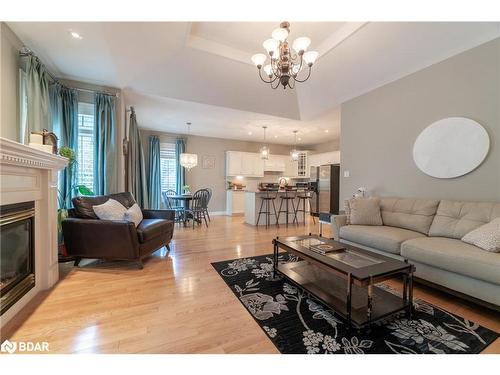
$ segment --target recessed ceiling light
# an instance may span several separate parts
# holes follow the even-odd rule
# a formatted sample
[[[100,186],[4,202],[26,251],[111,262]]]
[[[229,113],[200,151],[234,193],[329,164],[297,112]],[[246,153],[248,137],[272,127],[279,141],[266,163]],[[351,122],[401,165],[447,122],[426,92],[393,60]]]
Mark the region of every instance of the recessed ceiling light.
[[[252,132],[248,132],[248,135],[252,135]]]
[[[303,139],[299,138],[297,139],[300,141]]]
[[[328,133],[330,131],[327,129],[326,128],[325,133]]]
[[[78,39],[83,39],[83,37],[78,33],[74,31],[70,31],[70,34],[73,38]]]
[[[276,136],[275,134],[274,138],[278,138],[277,134]]]

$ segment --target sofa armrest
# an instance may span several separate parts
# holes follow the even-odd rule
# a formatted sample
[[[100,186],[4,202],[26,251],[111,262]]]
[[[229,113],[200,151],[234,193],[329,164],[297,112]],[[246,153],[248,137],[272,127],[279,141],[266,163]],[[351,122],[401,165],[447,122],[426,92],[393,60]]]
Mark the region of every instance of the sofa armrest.
[[[345,215],[332,215],[331,219],[332,231],[332,232],[334,239],[338,241],[340,238],[340,229],[341,227],[346,225],[347,223],[347,216]]]
[[[162,219],[174,221],[175,219],[175,211],[173,210],[169,210],[149,209],[145,209],[143,210],[142,211],[144,220],[145,219]]]
[[[86,258],[129,259],[137,259],[139,256],[139,244],[136,229],[134,223],[127,221],[114,221],[90,219],[72,218],[67,218],[62,222],[62,226],[65,244],[69,255]]]

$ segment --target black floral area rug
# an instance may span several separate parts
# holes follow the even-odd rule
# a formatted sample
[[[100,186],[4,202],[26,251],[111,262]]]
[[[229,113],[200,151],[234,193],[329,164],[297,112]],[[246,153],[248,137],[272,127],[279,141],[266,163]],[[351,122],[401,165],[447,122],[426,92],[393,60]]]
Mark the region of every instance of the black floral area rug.
[[[211,263],[215,269],[268,336],[281,353],[314,354],[395,354],[414,354],[479,353],[497,338],[499,334],[423,301],[414,299],[415,312],[412,320],[408,320],[404,312],[375,324],[368,330],[348,330],[343,319],[314,296],[282,277],[272,278],[272,255],[269,255]],[[279,256],[279,262],[294,262],[299,259],[286,253]]]

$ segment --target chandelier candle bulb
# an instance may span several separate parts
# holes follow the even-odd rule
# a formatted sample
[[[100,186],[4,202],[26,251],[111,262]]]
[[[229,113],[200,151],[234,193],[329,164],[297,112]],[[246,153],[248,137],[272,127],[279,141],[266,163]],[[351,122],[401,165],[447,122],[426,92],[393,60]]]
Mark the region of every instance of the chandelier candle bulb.
[[[272,73],[272,68],[270,64],[267,65],[263,67],[264,71],[268,77],[272,77],[273,71]]]
[[[292,46],[295,51],[299,54],[301,54],[305,52],[309,46],[311,42],[311,41],[309,38],[305,37],[302,37],[295,39]]]
[[[288,31],[284,28],[277,28],[279,29],[275,29],[272,33],[272,38],[280,42],[284,42],[287,39],[288,35]]]
[[[312,66],[316,60],[318,56],[318,52],[314,51],[309,51],[305,53],[304,52],[303,58],[306,63],[310,66]]]
[[[263,46],[270,56],[273,56],[275,52],[279,49],[279,41],[278,41],[274,39],[267,39],[267,40],[263,42]]]
[[[251,57],[253,58],[251,58],[254,64],[260,69],[266,60],[266,56],[264,54],[260,53],[261,54],[256,54]]]

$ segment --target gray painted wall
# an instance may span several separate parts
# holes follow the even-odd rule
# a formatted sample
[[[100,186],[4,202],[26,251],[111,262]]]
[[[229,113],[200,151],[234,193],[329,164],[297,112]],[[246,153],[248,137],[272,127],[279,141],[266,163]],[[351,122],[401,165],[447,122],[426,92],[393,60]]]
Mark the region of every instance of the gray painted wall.
[[[1,22],[0,25],[1,50],[0,55],[0,82],[1,87],[0,96],[0,136],[6,138],[16,141],[19,140],[19,73],[19,51],[22,46],[22,42],[16,36],[5,23]]]
[[[372,195],[388,196],[441,198],[486,201],[500,201],[500,49],[500,39],[496,39],[356,98],[343,104],[341,112],[341,169],[350,171],[350,177],[341,179],[341,199],[349,198],[358,186],[366,186]],[[449,116],[461,116],[471,118],[484,126],[490,135],[491,145],[490,152],[483,164],[468,175],[453,179],[437,179],[426,175],[417,168],[413,161],[412,152],[414,141],[421,131],[433,122]]]

